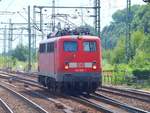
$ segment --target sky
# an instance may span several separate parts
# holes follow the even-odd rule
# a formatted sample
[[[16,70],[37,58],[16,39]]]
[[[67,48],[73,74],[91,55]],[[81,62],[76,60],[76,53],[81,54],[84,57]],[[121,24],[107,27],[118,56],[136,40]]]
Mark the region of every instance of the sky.
[[[30,5],[31,5],[31,8],[34,5],[39,5],[48,6],[52,5],[52,0],[1,0],[0,5],[0,11],[5,11],[18,12],[18,11],[27,18],[27,14],[25,14],[25,9],[27,13],[27,6]],[[111,16],[116,10],[125,8],[126,6],[126,0],[101,0],[101,22],[102,28],[106,25],[108,25],[109,24],[111,20]],[[94,0],[55,0],[56,4],[56,5],[61,6],[92,6]],[[14,21],[20,21],[21,19],[24,20],[20,15],[16,14],[12,16],[12,17]],[[131,4],[144,4],[143,1],[144,0],[131,0]],[[9,17],[9,15],[0,15],[2,18],[5,18],[5,20],[5,21],[9,21],[6,18],[10,18]],[[66,13],[70,11],[63,11]],[[4,21],[4,19],[1,20],[1,17],[0,20],[0,21]]]
[[[52,0],[0,0],[0,23],[8,23],[10,18],[11,18],[13,23],[23,22],[27,22],[27,8],[29,4],[31,7],[31,12],[32,10],[33,5],[44,6],[51,6],[52,4]],[[107,25],[112,21],[112,19],[111,17],[114,12],[120,9],[122,9],[126,7],[126,0],[101,0],[101,26],[102,28]],[[58,6],[92,6],[94,0],[55,0],[55,4]],[[84,16],[90,15],[92,15],[93,10],[92,12],[90,9],[90,13],[86,13],[89,11],[85,10],[79,10],[80,14],[85,14],[83,15],[84,19],[83,19],[86,23],[93,24],[92,20],[91,18],[87,18],[85,17]],[[56,12],[62,13],[66,13],[71,15],[75,15],[75,10],[67,9],[68,10],[57,9]],[[143,0],[131,0],[131,4],[144,4]],[[48,22],[49,22],[50,18],[50,14],[47,10],[47,12],[44,12],[45,17],[47,17],[48,18],[43,21]],[[4,30],[2,29],[0,29],[0,39],[2,39]],[[78,20],[70,20],[72,21],[76,24],[80,24]],[[28,33],[25,31],[19,30],[16,32],[21,33]],[[0,48],[4,47],[3,46],[3,41],[0,41]],[[0,24],[1,27],[0,28],[4,27],[6,24]],[[17,36],[13,37],[17,39]],[[27,38],[27,35],[26,37],[23,38]],[[9,25],[5,26],[7,27]],[[32,16],[32,11],[31,14]],[[1,49],[0,51],[1,53]]]

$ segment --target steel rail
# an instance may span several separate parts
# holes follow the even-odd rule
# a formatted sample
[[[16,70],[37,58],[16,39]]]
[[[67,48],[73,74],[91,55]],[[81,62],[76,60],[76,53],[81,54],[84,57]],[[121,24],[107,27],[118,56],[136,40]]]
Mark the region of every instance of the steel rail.
[[[10,92],[18,97],[30,105],[35,109],[39,111],[41,113],[50,113],[44,109],[40,106],[27,98],[17,92],[16,92],[9,88],[1,84],[0,83],[0,87],[1,87],[7,90],[7,91],[11,91]]]
[[[6,72],[5,75],[8,75],[8,76],[4,76],[0,73],[0,76],[2,76],[3,78],[7,78],[11,80],[16,80],[17,81],[17,80],[24,80],[24,81],[27,81],[38,84],[38,82],[34,80],[27,79],[23,77],[20,77],[15,75],[11,75],[6,73]],[[4,73],[3,74],[4,74]]]
[[[144,102],[148,102],[149,104],[150,100],[150,99],[141,97],[136,96],[138,95],[135,95],[131,94],[133,95],[125,94],[128,92],[124,93],[118,92],[112,90],[104,89],[99,89],[96,91],[100,91],[113,94],[125,97],[127,97],[139,100]]]
[[[31,92],[34,93],[36,95],[41,97],[55,104],[58,104],[63,106],[63,108],[62,108],[65,113],[74,113],[72,112],[73,110],[74,109],[69,106],[53,98],[48,97],[40,93],[36,92]]]
[[[131,106],[127,105],[127,104],[119,102],[119,101],[108,97],[101,94],[98,94],[97,93],[89,95],[93,97],[91,98],[95,98],[97,100],[103,101],[109,104],[113,104],[114,105],[119,106],[119,107],[124,109],[131,113],[149,113],[149,111],[147,111]]]
[[[0,98],[0,106],[2,106],[2,107],[6,112],[7,113],[14,113],[8,105]]]
[[[145,94],[150,96],[150,92],[147,92],[139,90],[134,89],[130,89],[130,93],[131,92],[141,93],[145,95]]]
[[[88,99],[81,96],[70,96],[68,97],[74,100],[79,102],[80,103],[86,104],[88,106],[94,108],[99,111],[106,113],[114,113],[108,109],[103,107],[103,106],[98,105],[88,100]]]
[[[139,109],[131,106],[125,105],[127,104],[123,105],[121,104],[123,103],[118,102],[117,103],[115,99],[115,105],[118,105],[118,103],[120,103],[119,107],[120,106],[134,113],[140,112],[141,113],[148,113],[148,111],[143,111],[145,110]],[[106,110],[106,109],[101,106],[97,105],[96,105],[93,103],[89,101],[84,98],[80,97],[80,99],[78,98],[78,101],[88,104],[88,105],[93,107],[102,111],[102,110]],[[21,78],[22,80],[20,81],[24,80],[27,81],[25,80],[32,82],[34,81],[26,79]],[[107,109],[107,110],[108,111],[104,111],[110,113],[111,111]],[[124,92],[128,92],[129,91],[123,90]],[[75,101],[76,99],[77,101],[77,97],[73,97],[71,98],[76,98]],[[117,89],[117,90],[122,91],[121,89]],[[97,95],[95,98],[99,98]],[[31,83],[30,85],[32,85]],[[116,89],[115,87],[114,89]],[[19,78],[20,80],[20,77]],[[109,99],[110,101],[110,98]]]
[[[119,91],[127,93],[129,93],[142,96],[146,96],[150,98],[150,93],[141,92],[137,92],[129,90],[121,89],[107,86],[102,86],[102,88],[113,90]]]
[[[16,71],[12,71],[0,70],[0,74],[5,74],[9,75],[20,74],[28,76],[32,75],[30,76],[34,77],[38,77],[36,76],[38,72],[28,72]]]
[[[45,99],[54,103],[55,104],[61,104],[64,108],[63,109],[65,113],[72,113],[72,108],[61,102],[52,98],[46,96],[37,92],[31,92],[34,93],[36,95],[37,95]],[[37,87],[45,90],[46,88],[42,86],[38,85],[40,84],[31,83],[31,80],[30,82],[26,80],[28,79],[23,80],[25,79],[20,79],[22,80],[17,79],[16,81],[23,83],[25,83],[29,85]]]

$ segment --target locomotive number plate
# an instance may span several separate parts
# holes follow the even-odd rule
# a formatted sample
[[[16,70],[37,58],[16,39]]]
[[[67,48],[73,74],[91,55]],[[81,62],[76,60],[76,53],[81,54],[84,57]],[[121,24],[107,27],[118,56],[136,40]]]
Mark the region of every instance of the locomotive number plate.
[[[78,67],[81,68],[85,67],[84,66],[84,63],[78,63]]]
[[[84,69],[75,69],[76,72],[84,72]]]

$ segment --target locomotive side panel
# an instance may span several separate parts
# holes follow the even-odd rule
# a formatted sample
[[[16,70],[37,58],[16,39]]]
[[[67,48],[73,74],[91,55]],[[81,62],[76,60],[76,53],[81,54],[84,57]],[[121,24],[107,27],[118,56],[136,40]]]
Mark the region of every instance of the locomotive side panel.
[[[39,66],[39,71],[41,75],[49,76],[54,77],[55,69],[54,65],[55,67],[55,55],[54,48],[52,43],[44,43],[45,45],[45,51],[43,47],[43,51],[40,51],[39,55],[39,60],[38,58],[39,62],[38,60]]]
[[[47,73],[54,73],[54,53],[50,53],[52,54],[40,54],[39,57],[39,64],[40,72]]]

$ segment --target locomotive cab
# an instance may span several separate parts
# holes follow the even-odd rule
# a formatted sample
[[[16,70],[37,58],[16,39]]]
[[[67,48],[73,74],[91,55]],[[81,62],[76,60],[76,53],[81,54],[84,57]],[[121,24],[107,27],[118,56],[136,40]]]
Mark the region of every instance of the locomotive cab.
[[[59,52],[60,56],[59,54],[60,64],[61,64],[59,68],[60,75],[59,79],[64,82],[64,86],[68,88],[73,89],[77,91],[89,91],[91,92],[96,90],[96,88],[100,86],[101,76],[101,62],[100,55],[101,57],[100,50],[100,40],[98,37],[86,36],[72,36],[74,37],[68,36],[66,36],[61,39],[60,40],[60,48],[58,49],[62,50]]]

